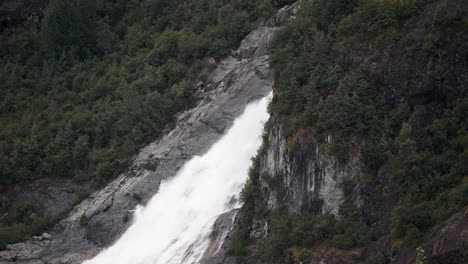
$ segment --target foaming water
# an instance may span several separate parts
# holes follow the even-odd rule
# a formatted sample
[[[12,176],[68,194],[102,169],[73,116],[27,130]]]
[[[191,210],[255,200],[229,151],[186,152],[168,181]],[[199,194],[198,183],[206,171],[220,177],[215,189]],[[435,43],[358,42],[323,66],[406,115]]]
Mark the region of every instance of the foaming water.
[[[84,264],[164,264],[197,263],[208,245],[211,229],[218,215],[240,206],[237,198],[246,179],[251,160],[260,146],[264,121],[268,120],[267,105],[271,95],[256,102],[249,104],[242,115],[236,119],[233,125],[228,131],[217,143],[213,144],[207,153],[193,158],[184,165],[175,177],[162,183],[159,191],[149,202],[146,207],[138,207],[135,213],[135,220],[132,225],[115,244],[91,260],[84,262]]]

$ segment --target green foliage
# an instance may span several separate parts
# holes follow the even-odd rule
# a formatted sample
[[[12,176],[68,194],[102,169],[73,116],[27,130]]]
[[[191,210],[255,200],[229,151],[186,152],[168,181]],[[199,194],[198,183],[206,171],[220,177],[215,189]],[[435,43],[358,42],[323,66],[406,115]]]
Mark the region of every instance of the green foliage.
[[[344,16],[352,12],[359,2],[358,0],[350,0],[346,1],[338,0],[330,0],[328,1],[320,0],[318,1],[311,1],[310,5],[312,6],[308,14],[314,21],[318,28],[323,31],[334,31],[337,24]]]
[[[468,22],[466,18],[464,18],[462,10],[457,10],[456,12],[452,13],[448,12],[448,10],[444,7],[439,7],[434,18],[434,24],[438,27],[442,29],[449,30],[453,30],[465,27],[468,25]]]
[[[263,260],[278,263],[287,256],[289,249],[295,246],[306,248],[314,248],[324,241],[330,240],[334,242],[335,247],[342,249],[349,249],[366,245],[375,238],[369,228],[360,215],[355,205],[348,200],[340,207],[340,216],[338,220],[332,214],[324,214],[319,216],[309,215],[300,215],[283,211],[275,211],[269,217],[269,232],[267,237],[262,242],[259,252]]]
[[[298,257],[301,262],[303,263],[307,263],[307,261],[309,261],[312,256],[312,253],[310,249],[307,249],[305,248],[301,250]]]
[[[278,261],[284,257],[287,253],[288,248],[292,243],[292,239],[290,231],[293,227],[293,220],[291,216],[284,212],[278,212],[271,216],[269,224],[269,232],[267,238],[263,242],[260,249],[260,255],[262,259],[267,260],[274,260]]]
[[[81,59],[87,57],[93,53],[96,45],[97,32],[96,31],[97,22],[96,13],[96,0],[51,0],[48,4],[47,11],[41,26],[41,39],[44,52],[53,57],[61,56],[63,54],[77,55]]]
[[[43,214],[31,201],[27,201],[9,210],[6,214],[4,226],[0,226],[0,250],[5,249],[6,245],[29,239],[34,235],[40,235],[48,228],[55,219],[48,215]]]
[[[229,254],[237,256],[246,256],[249,252],[248,248],[250,241],[250,227],[256,215],[260,214],[258,209],[256,208],[256,204],[259,200],[261,195],[259,187],[260,173],[259,168],[260,162],[258,154],[256,158],[252,159],[252,165],[249,170],[249,177],[241,193],[241,200],[244,204],[240,213],[240,220],[234,233],[229,251]]]
[[[313,249],[321,243],[325,241],[332,241],[336,248],[345,250],[363,246],[376,239],[376,236],[365,222],[358,210],[351,200],[351,195],[356,184],[350,181],[346,181],[341,184],[344,194],[345,200],[340,207],[337,219],[333,214],[326,213],[321,215],[291,213],[281,207],[267,215],[268,223],[268,235],[262,242],[259,249],[259,253],[262,259],[267,262],[281,263],[289,253],[288,251],[295,247],[306,249],[302,257],[307,260],[310,256],[310,249]]]
[[[394,213],[394,220],[400,236],[404,238],[405,242],[413,245],[419,243],[433,226],[442,222],[468,204],[468,186],[466,161],[468,156],[468,120],[466,116],[468,109],[468,99],[460,100],[440,118],[436,120],[427,128],[419,139],[422,143],[422,147],[416,148],[416,143],[411,136],[411,127],[407,124],[403,125],[399,140],[399,152],[398,157],[403,163],[400,169],[400,178],[403,189],[400,202]]]
[[[363,220],[357,208],[353,203],[349,201],[345,201],[341,206],[340,211],[341,219],[338,221],[336,229],[337,234],[334,236],[335,246],[340,249],[349,249],[357,247],[366,245],[373,240],[373,235],[366,223]]]
[[[62,219],[79,203],[89,196],[89,193],[79,190],[76,195],[76,198],[65,208],[60,212],[55,215],[45,214],[35,205],[33,201],[28,200],[10,209],[5,213],[0,226],[0,250],[5,249],[8,244],[15,243],[30,239],[35,235],[39,235],[51,228],[58,220]]]
[[[389,262],[387,258],[382,254],[378,254],[376,255],[371,257],[365,258],[367,259],[363,262],[361,263],[366,264],[387,264]]]
[[[423,131],[414,131],[408,122],[412,109],[404,103],[385,102],[381,92],[369,82],[368,69],[369,65],[353,63],[338,57],[334,49],[352,35],[365,39],[393,34],[417,16],[425,3],[417,0],[391,1],[370,0],[363,1],[303,1],[297,18],[279,31],[272,47],[272,65],[274,70],[275,94],[270,109],[284,126],[285,137],[292,137],[299,131],[309,131],[317,142],[326,146],[326,150],[343,162],[359,150],[365,165],[364,173],[377,176],[382,166],[390,161],[392,165],[392,171],[400,177],[402,191],[399,204],[394,211],[393,223],[400,238],[410,245],[417,245],[435,225],[441,224],[452,215],[468,205],[467,153],[468,137],[467,120],[468,104],[465,98],[455,103],[447,101],[449,108],[443,116],[437,119]],[[353,190],[353,185],[346,183],[344,192],[347,197],[341,206],[337,220],[329,215],[316,216],[288,213],[280,204],[277,210],[262,218],[269,222],[268,236],[261,241],[259,254],[267,263],[284,262],[290,252],[303,248],[308,250],[327,240],[333,242],[338,249],[345,250],[363,246],[377,238],[377,234],[367,224],[349,197]],[[451,31],[462,28],[466,23],[460,12],[450,13],[443,8],[435,11],[434,22],[435,28]],[[441,42],[432,33],[425,36],[422,46],[424,52],[431,57],[441,48]],[[245,189],[258,201],[262,201],[257,192],[260,187],[252,185]],[[386,263],[387,259],[383,256],[366,259],[364,263]],[[276,191],[282,186],[274,186],[272,178],[268,177],[262,181]]]
[[[247,0],[231,1],[145,1],[133,0],[103,1],[87,0],[77,1],[51,0],[46,10],[46,14],[40,26],[30,21],[16,28],[8,29],[0,35],[0,60],[3,64],[0,68],[0,92],[4,95],[0,101],[0,183],[7,184],[33,180],[42,177],[72,177],[76,179],[90,181],[96,186],[103,183],[120,171],[139,147],[155,139],[172,120],[174,115],[191,104],[191,85],[203,67],[203,62],[207,56],[222,56],[228,53],[230,48],[234,48],[260,17],[257,10],[268,7],[263,16],[269,15],[274,9],[292,1]]]
[[[371,0],[367,1],[362,1],[358,8],[350,15],[346,17],[339,23],[338,30],[338,34],[349,35],[359,33],[369,33],[373,34],[385,31],[395,30],[401,26],[403,22],[419,13],[419,6],[421,5],[421,1],[417,0],[408,0],[396,1],[382,0],[384,1],[376,0]]]
[[[80,218],[79,220],[79,224],[83,226],[86,226],[88,224],[89,220],[85,213],[83,213]]]
[[[392,109],[386,106],[382,97],[376,88],[371,86],[368,81],[368,75],[365,65],[347,65],[332,53],[332,49],[335,39],[333,32],[338,21],[353,10],[357,3],[341,1],[313,1],[304,3],[296,20],[281,30],[276,39],[272,51],[272,64],[275,71],[275,81],[276,95],[273,102],[273,107],[280,117],[287,128],[286,135],[291,136],[301,127],[311,127],[320,143],[329,135],[333,135],[328,150],[341,161],[347,161],[351,148],[350,141],[364,141],[362,151],[364,159],[370,173],[375,174],[382,164],[386,162],[396,148],[393,141],[399,130],[399,126],[408,113],[407,109],[403,106]]]

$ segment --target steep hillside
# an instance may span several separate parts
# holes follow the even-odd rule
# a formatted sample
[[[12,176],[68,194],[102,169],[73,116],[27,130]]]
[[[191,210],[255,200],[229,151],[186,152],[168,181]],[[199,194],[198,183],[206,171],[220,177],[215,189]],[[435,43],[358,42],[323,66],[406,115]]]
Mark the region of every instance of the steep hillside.
[[[76,191],[86,182],[66,177],[42,179],[13,184],[6,186],[8,192],[2,192],[2,196],[14,201],[9,210],[3,215],[5,223],[0,229],[0,242],[7,244],[4,250],[0,250],[0,263],[62,263],[77,264],[94,257],[104,249],[114,243],[132,225],[135,216],[140,216],[133,213],[137,205],[146,205],[160,190],[160,184],[165,180],[171,180],[187,162],[206,153],[224,134],[232,126],[234,121],[252,101],[265,97],[272,92],[272,78],[270,67],[268,49],[274,34],[279,30],[279,26],[293,16],[295,8],[282,8],[269,19],[260,19],[255,23],[256,29],[250,32],[240,43],[237,49],[230,51],[225,57],[207,59],[207,64],[195,80],[190,80],[192,105],[186,105],[188,110],[176,113],[173,125],[161,133],[165,136],[158,138],[139,150],[126,169],[95,190],[91,188],[87,189],[90,195]],[[148,231],[151,238],[162,243],[169,243],[171,239],[165,240],[158,236],[154,236]],[[167,210],[171,210],[181,201],[172,198]],[[203,186],[203,182],[189,182],[189,189],[196,185]],[[197,181],[200,176],[193,174],[189,180]],[[154,228],[167,230],[160,224]],[[26,201],[16,206],[15,201]],[[126,248],[129,253],[133,251],[131,246]],[[152,243],[147,243],[151,253]],[[247,155],[243,159],[247,161],[251,158]],[[234,191],[238,193],[238,186],[234,186]],[[229,192],[227,200],[232,201]],[[187,247],[186,252],[190,251],[192,247]],[[145,259],[146,254],[138,256]],[[55,216],[51,219],[46,217],[50,215]],[[189,220],[181,217],[180,221]],[[48,230],[43,235],[41,230]],[[195,208],[203,212],[203,208]],[[174,210],[172,214],[181,212]],[[212,217],[208,215],[210,222]]]
[[[100,189],[130,166],[132,159],[142,147],[157,139],[174,124],[176,114],[196,105],[203,87],[196,84],[205,79],[216,62],[230,54],[250,31],[288,1],[232,1],[88,0],[13,1],[5,0],[0,2],[0,16],[2,27],[0,38],[0,155],[0,249],[5,248],[6,244],[28,239],[48,229],[72,210],[75,205],[92,193]]]
[[[270,108],[273,116],[266,128],[264,146],[254,161],[249,181],[243,192],[244,204],[231,243],[231,254],[238,255],[242,263],[414,263],[465,263],[468,259],[467,214],[468,184],[466,163],[468,159],[467,124],[468,100],[467,3],[463,1],[317,1],[301,1],[300,12],[296,19],[279,32],[272,50],[272,63],[275,74],[274,98]]]

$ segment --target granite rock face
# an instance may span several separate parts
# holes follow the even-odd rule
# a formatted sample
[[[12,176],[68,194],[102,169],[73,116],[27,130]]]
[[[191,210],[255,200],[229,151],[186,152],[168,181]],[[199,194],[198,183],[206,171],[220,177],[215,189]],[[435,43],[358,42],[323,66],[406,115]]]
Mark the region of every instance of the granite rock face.
[[[229,212],[223,214],[218,217],[213,226],[212,232],[210,238],[211,239],[210,243],[205,251],[203,256],[199,264],[216,264],[221,263],[232,264],[236,264],[237,262],[236,258],[228,255],[229,247],[231,239],[233,232],[232,232],[239,215],[239,210],[236,209]]]
[[[344,163],[329,155],[323,150],[326,146],[320,146],[311,138],[309,133],[299,133],[292,138],[286,141],[283,129],[279,123],[273,120],[269,129],[268,146],[265,154],[261,160],[261,173],[266,174],[270,177],[279,177],[282,186],[285,186],[286,193],[280,202],[287,206],[288,210],[292,212],[311,212],[317,214],[321,214],[327,212],[337,214],[343,198],[342,191],[340,185],[347,180],[353,179],[359,176],[362,164],[359,153],[350,158],[348,162]],[[266,184],[263,188],[267,190],[267,204],[268,208],[273,209],[277,207],[275,198],[275,190],[271,189]],[[328,142],[331,142],[333,136],[328,136]]]

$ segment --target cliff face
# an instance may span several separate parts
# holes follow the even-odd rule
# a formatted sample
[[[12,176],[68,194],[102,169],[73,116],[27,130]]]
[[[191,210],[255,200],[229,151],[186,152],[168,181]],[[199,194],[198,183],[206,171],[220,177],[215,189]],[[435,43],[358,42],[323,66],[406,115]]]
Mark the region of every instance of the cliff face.
[[[457,98],[463,97],[467,95],[466,83],[468,82],[466,52],[466,30],[460,30],[438,21],[442,11],[448,16],[455,16],[459,12],[460,19],[466,18],[466,14],[461,11],[468,9],[467,2],[461,1],[443,0],[445,1],[430,0],[418,16],[404,24],[398,32],[391,32],[387,34],[391,37],[376,41],[368,36],[361,34],[339,37],[335,47],[336,54],[348,63],[363,63],[369,66],[369,80],[385,98],[387,104],[394,105],[400,102],[405,102],[415,111],[411,124],[420,130],[440,112],[440,108]]]
[[[338,215],[339,207],[344,201],[342,186],[347,181],[356,182],[350,198],[367,224],[380,234],[378,239],[367,246],[349,250],[338,250],[331,244],[326,242],[316,247],[305,263],[367,263],[372,260],[376,263],[413,263],[417,255],[416,246],[408,246],[395,239],[392,214],[399,201],[401,188],[396,169],[390,162],[381,167],[375,177],[365,172],[360,143],[351,142],[351,149],[348,161],[344,162],[338,160],[326,150],[334,139],[332,133],[323,139],[314,138],[314,131],[300,130],[290,137],[285,136],[285,128],[273,110],[273,116],[267,128],[266,149],[259,155],[261,178],[261,200],[254,206],[270,212],[283,205],[289,212],[320,215],[327,212]],[[412,128],[415,138],[454,101],[467,95],[468,74],[467,31],[435,26],[437,9],[452,14],[468,8],[466,1],[443,1],[426,1],[426,6],[418,16],[404,24],[400,31],[390,33],[393,37],[380,40],[360,34],[338,37],[333,53],[348,65],[359,63],[369,67],[368,81],[385,98],[385,104],[391,107],[403,103],[409,107],[411,114],[408,121]],[[420,246],[428,263],[466,263],[468,254],[467,248],[468,236],[467,208],[453,216],[442,225],[433,229]],[[249,229],[251,242],[249,256],[241,258],[243,263],[258,263],[258,245],[263,243],[270,231],[268,218],[257,212]],[[291,257],[285,262],[298,263],[297,258]]]
[[[347,180],[353,179],[359,176],[361,165],[359,153],[355,153],[351,159],[344,164],[332,156],[325,153],[326,144],[319,145],[306,131],[300,132],[288,140],[285,139],[283,130],[279,122],[273,121],[269,131],[267,153],[261,158],[261,173],[269,175],[269,177],[281,177],[281,186],[285,187],[285,192],[280,202],[286,205],[289,211],[296,212],[312,212],[316,214],[321,214],[327,211],[337,215],[343,196],[340,184]],[[273,209],[277,207],[275,197],[275,190],[271,190],[268,194],[267,204],[269,209]],[[329,143],[333,140],[330,134],[327,139]]]

